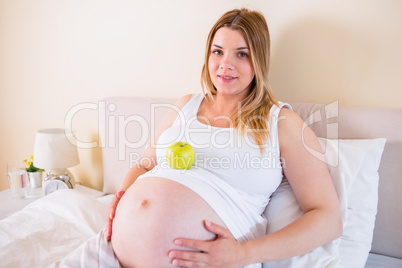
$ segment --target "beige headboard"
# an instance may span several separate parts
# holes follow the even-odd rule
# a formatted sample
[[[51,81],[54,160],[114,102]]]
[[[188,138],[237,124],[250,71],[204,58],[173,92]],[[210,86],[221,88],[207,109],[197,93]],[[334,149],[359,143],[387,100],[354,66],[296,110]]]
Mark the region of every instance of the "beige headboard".
[[[402,258],[402,211],[401,207],[402,197],[402,110],[375,108],[366,108],[339,106],[335,103],[323,105],[324,104],[291,103],[293,108],[307,123],[320,138],[359,139],[386,138],[387,142],[384,150],[380,167],[379,199],[378,210],[374,234],[372,252],[393,257]],[[104,179],[104,192],[113,193],[118,190],[126,173],[142,152],[151,137],[148,130],[152,130],[157,126],[170,104],[174,103],[176,99],[170,98],[111,97],[105,100],[106,114],[104,124],[101,129]]]

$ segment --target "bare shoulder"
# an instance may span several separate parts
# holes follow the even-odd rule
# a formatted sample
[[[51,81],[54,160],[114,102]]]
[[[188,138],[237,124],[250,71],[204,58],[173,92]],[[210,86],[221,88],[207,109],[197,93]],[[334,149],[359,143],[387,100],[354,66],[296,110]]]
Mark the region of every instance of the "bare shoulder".
[[[188,103],[192,96],[192,94],[188,94],[179,98],[171,108],[172,109],[168,109],[163,119],[157,129],[156,136],[158,138],[160,134],[168,128],[172,126],[182,108]]]
[[[187,103],[188,103],[192,96],[192,94],[188,94],[179,98],[173,105],[172,109],[169,109],[166,113],[162,122],[162,125],[168,127],[172,125],[176,119],[179,113]]]
[[[178,108],[182,109],[189,101],[193,95],[194,94],[187,94],[183,96],[178,99],[175,104]]]
[[[193,95],[194,94],[187,94],[177,99],[177,100],[174,104],[174,106],[178,109],[175,109],[176,111],[172,113],[175,114],[177,117],[177,112],[179,112],[190,100]]]
[[[303,122],[300,116],[295,112],[290,109],[283,107],[284,108],[280,109],[279,116],[279,121],[286,124],[292,124],[299,123],[299,124]],[[286,119],[288,120],[283,120]]]
[[[284,139],[288,138],[292,139],[295,138],[295,135],[300,136],[301,132],[302,131],[304,126],[304,122],[298,114],[291,110],[287,108],[282,108],[279,113],[278,124],[278,131],[279,139],[283,141]]]
[[[280,111],[278,121],[278,137],[281,151],[288,149],[294,151],[295,147],[296,148],[304,147],[313,148],[318,151],[321,151],[321,147],[316,136],[309,126],[308,126],[298,114],[291,110],[283,107]]]

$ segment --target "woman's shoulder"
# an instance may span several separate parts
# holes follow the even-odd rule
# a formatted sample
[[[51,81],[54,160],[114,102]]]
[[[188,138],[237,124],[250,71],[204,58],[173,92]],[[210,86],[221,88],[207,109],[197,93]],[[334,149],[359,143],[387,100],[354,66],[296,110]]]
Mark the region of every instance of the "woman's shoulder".
[[[296,136],[300,136],[302,133],[303,129],[307,126],[302,119],[297,113],[290,109],[286,107],[284,107],[279,111],[278,122],[278,128],[279,136],[282,136],[282,140],[285,137],[292,139]]]
[[[279,112],[279,121],[282,121],[283,125],[287,126],[291,126],[295,124],[299,125],[304,123],[304,122],[300,116],[290,108],[286,106],[285,106],[281,108]]]
[[[203,99],[204,98],[204,94],[202,93],[195,93],[193,94],[188,94],[184,95],[177,100],[175,104],[180,110],[188,103],[191,101],[195,106],[198,102],[198,105]]]
[[[295,119],[301,119],[299,115],[290,108],[291,107],[285,104],[282,104],[280,107],[279,116],[290,117],[288,118]]]
[[[305,148],[307,147],[316,149],[314,150],[319,150],[320,148],[316,135],[304,120],[295,112],[289,109],[284,108],[280,111],[278,123],[278,134],[280,146],[282,149],[287,148],[291,150],[301,145]]]
[[[178,98],[178,99],[175,104],[178,108],[182,109],[191,99],[194,95],[195,94],[188,94],[184,95]]]
[[[173,105],[173,107],[170,107],[164,115],[164,117],[159,126],[156,132],[156,140],[158,140],[160,135],[167,129],[173,125],[178,115],[185,105],[192,99],[193,95],[194,94],[186,94],[186,95],[179,97]]]
[[[200,93],[198,94],[187,94],[180,97],[179,97],[173,105],[174,107],[167,112],[165,116],[165,119],[169,126],[171,126],[175,121],[177,117],[182,111],[187,110],[189,109],[184,107],[187,105],[193,106],[194,103],[198,101],[196,100],[203,97],[204,96]]]

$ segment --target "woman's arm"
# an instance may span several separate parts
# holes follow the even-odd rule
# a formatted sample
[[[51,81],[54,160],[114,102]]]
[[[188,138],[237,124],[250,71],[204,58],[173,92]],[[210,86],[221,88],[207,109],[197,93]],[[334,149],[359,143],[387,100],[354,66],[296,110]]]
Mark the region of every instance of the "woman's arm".
[[[156,158],[156,148],[150,144],[149,144],[138,162],[129,170],[124,179],[119,191],[115,195],[112,200],[109,206],[106,227],[107,225],[107,240],[111,240],[113,219],[114,219],[117,206],[121,198],[125,192],[137,179],[141,175],[154,168],[157,163]],[[189,94],[182,97],[175,103],[174,108],[169,110],[164,117],[162,121],[155,134],[155,140],[157,141],[160,135],[168,128],[173,124],[177,117],[178,113],[191,98],[192,95]]]
[[[298,256],[335,239],[342,234],[342,224],[339,203],[326,163],[312,155],[311,150],[323,152],[316,136],[297,114],[287,109],[281,109],[278,125],[280,150],[284,173],[290,183],[294,193],[303,211],[304,215],[284,228],[274,233],[268,234],[258,239],[242,243],[236,241],[227,229],[214,224],[205,224],[206,229],[216,234],[218,239],[211,241],[203,241],[187,239],[178,239],[174,241],[180,245],[200,250],[202,253],[172,250],[170,256],[175,265],[190,267],[201,265],[205,265],[209,267],[237,267],[255,263],[261,263]]]
[[[152,147],[148,145],[147,149],[145,151],[138,162],[129,170],[125,177],[121,187],[120,186],[120,191],[124,191],[125,192],[136,180],[139,176],[145,173],[150,170],[152,170],[155,165],[156,165],[156,155],[155,148],[150,148]]]
[[[276,232],[253,241],[246,242],[245,246],[250,263],[259,262],[266,262],[300,255],[329,242],[339,237],[342,233],[342,223],[338,198],[329,173],[326,163],[310,154],[311,150],[322,152],[321,145],[313,132],[296,113],[287,109],[281,109],[278,125],[280,150],[284,172],[303,211],[304,215],[288,226]]]

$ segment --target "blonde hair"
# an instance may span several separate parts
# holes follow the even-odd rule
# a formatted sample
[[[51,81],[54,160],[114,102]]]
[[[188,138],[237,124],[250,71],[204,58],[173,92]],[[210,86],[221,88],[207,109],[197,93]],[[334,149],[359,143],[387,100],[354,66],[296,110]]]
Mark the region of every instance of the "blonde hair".
[[[244,134],[247,130],[251,130],[251,136],[260,149],[262,154],[265,150],[264,145],[269,137],[269,113],[272,105],[279,105],[271,90],[268,79],[270,56],[270,37],[268,27],[264,17],[260,12],[243,9],[235,9],[227,12],[215,23],[210,32],[207,40],[204,63],[201,76],[201,83],[204,94],[212,100],[212,95],[216,95],[217,91],[212,82],[208,68],[209,60],[213,38],[218,30],[223,27],[227,27],[233,30],[238,30],[242,32],[250,50],[251,59],[255,74],[251,84],[251,88],[247,97],[241,103],[238,107],[237,113],[232,116],[233,124],[236,129],[238,129],[240,134]]]

